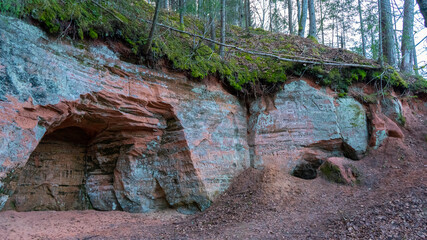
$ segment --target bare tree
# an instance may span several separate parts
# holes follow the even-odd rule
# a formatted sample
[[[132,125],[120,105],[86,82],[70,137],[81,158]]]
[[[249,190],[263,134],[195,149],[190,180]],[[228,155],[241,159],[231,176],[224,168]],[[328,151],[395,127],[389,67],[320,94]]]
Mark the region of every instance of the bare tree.
[[[309,27],[309,36],[313,38],[317,39],[317,35],[316,20],[315,11],[314,0],[308,0],[309,19],[310,22]]]
[[[249,0],[245,0],[245,26],[247,31],[249,31],[249,27],[251,26],[251,15],[250,6],[250,2]]]
[[[325,44],[324,37],[325,36],[324,33],[324,17],[322,0],[319,1],[320,11],[320,25],[322,40],[322,44]]]
[[[404,14],[403,25],[402,42],[401,49],[402,55],[402,59],[400,68],[402,72],[406,72],[411,73],[413,72],[413,50],[414,46],[412,46],[414,39],[413,31],[414,23],[414,0],[404,0]]]
[[[292,16],[293,18],[292,9],[292,0],[287,0],[288,8],[288,13],[289,29],[289,33],[292,34],[294,33],[293,23]]]
[[[391,8],[390,0],[378,0],[380,1],[381,33],[381,37],[382,53],[385,58],[385,62],[392,66],[396,66],[396,62],[395,47],[393,33],[392,19]]]
[[[183,25],[184,25],[184,18],[185,4],[185,0],[179,0],[179,8],[180,24]]]
[[[360,28],[362,43],[362,50],[363,56],[367,57],[366,56],[366,49],[365,36],[363,20],[361,4],[361,0],[358,0],[358,8],[360,23]]]
[[[300,0],[297,0],[297,23],[299,28],[299,24],[301,15],[301,7]],[[298,32],[298,29],[297,30]]]
[[[307,17],[307,6],[308,0],[302,0],[302,6],[300,18],[299,22],[298,35],[302,37],[304,37],[305,30]]]
[[[226,0],[221,0],[221,9],[220,13],[221,17],[221,43],[224,44],[225,44],[225,39],[226,17],[226,13],[225,9],[226,5]],[[224,46],[222,44],[220,47],[220,54],[221,58],[224,58],[225,54],[224,50]]]
[[[209,16],[210,32],[210,36],[213,41],[216,41],[216,26],[215,22],[216,10],[216,5],[213,0],[209,0]],[[215,51],[215,45],[214,43],[210,43],[212,44],[210,45],[213,51],[214,49]]]
[[[145,55],[149,55],[151,48],[151,47],[153,40],[154,34],[155,32],[158,19],[158,15],[160,7],[160,4],[162,0],[156,0],[156,3],[154,15],[151,28],[147,42],[144,48],[144,53]]]

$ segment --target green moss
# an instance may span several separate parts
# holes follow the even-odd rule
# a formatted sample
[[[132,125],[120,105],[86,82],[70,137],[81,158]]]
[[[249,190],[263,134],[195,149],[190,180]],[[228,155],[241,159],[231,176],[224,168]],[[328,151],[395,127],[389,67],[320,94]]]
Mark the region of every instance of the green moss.
[[[151,57],[156,60],[161,58],[168,59],[174,68],[188,73],[195,78],[204,78],[211,74],[217,75],[237,91],[256,89],[251,85],[260,83],[267,84],[273,84],[286,81],[289,75],[301,76],[307,73],[313,76],[325,85],[330,86],[343,94],[347,92],[348,86],[357,81],[365,81],[372,75],[361,69],[353,68],[340,68],[330,69],[322,65],[311,67],[290,62],[279,61],[275,59],[242,53],[231,49],[226,49],[227,56],[224,61],[218,54],[218,44],[212,52],[210,47],[192,36],[158,28],[152,47]],[[153,6],[145,1],[124,0],[120,1],[45,0],[2,0],[0,4],[0,12],[6,12],[21,17],[30,17],[40,22],[45,30],[53,34],[57,34],[69,27],[68,31],[71,36],[82,40],[86,37],[90,39],[111,39],[124,41],[131,49],[134,55],[142,58],[147,57],[140,52],[146,42],[147,36],[151,25],[139,19],[151,19],[154,11]],[[301,43],[296,36],[273,34],[260,28],[254,29],[250,28],[249,32],[239,27],[230,25],[229,37],[240,47],[256,51],[262,51],[283,53],[287,55],[301,55]],[[172,12],[162,12],[159,17],[159,22],[181,29],[198,34],[205,32],[206,24],[198,18],[190,16],[184,16],[184,25],[179,24],[179,14]],[[332,48],[315,44],[306,44],[303,51],[311,57],[318,57]],[[389,78],[394,85],[402,86],[406,84],[397,72],[392,72]],[[309,37],[313,42],[318,43],[314,38]]]
[[[403,126],[405,126],[406,122],[406,119],[403,114],[399,113],[398,118],[397,116],[397,120],[399,123],[400,124]]]
[[[409,85],[395,69],[391,67],[386,68],[383,72],[377,71],[373,72],[373,78],[376,79],[384,81],[385,83],[390,85],[392,87],[399,87],[408,88]]]
[[[377,93],[372,93],[374,94],[364,95],[362,97],[362,101],[366,103],[370,103],[373,104],[377,103]]]
[[[78,30],[78,35],[81,41],[82,40],[84,39],[84,34],[82,29],[80,27]]]
[[[336,183],[343,184],[347,184],[346,180],[342,177],[339,167],[328,162],[325,162],[325,163],[321,165],[320,170],[323,176],[328,180]],[[355,182],[350,184],[359,184],[360,182],[361,174],[358,170],[357,168],[350,164],[347,164],[343,166],[346,170],[351,169],[351,172],[353,176],[356,180]]]
[[[347,182],[342,178],[341,173],[339,167],[331,164],[327,162],[325,162],[320,168],[320,170],[324,177],[330,181],[338,183],[344,184]]]
[[[415,80],[409,85],[409,89],[414,92],[419,93],[427,93],[427,80],[420,76],[414,76]]]
[[[319,44],[318,39],[317,41],[316,37],[310,35],[306,38],[309,39],[314,43],[317,44]]]
[[[347,93],[340,92],[342,93],[338,93],[338,97],[341,98],[347,97]]]
[[[92,39],[97,39],[98,38],[98,34],[92,29],[90,29],[89,32],[89,37]]]
[[[261,28],[257,28],[253,29],[250,29],[250,32],[254,34],[263,35],[267,35],[269,32]]]

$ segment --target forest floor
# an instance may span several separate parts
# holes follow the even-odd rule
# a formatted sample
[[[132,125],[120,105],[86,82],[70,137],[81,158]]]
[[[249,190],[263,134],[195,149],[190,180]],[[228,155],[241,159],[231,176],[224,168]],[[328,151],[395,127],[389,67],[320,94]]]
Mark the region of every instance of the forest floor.
[[[171,210],[148,214],[134,214],[123,212],[75,211],[59,212],[50,211],[42,212],[18,212],[12,211],[0,212],[0,239],[7,239],[427,239],[427,183],[426,179],[427,159],[427,118],[421,115],[417,121],[411,121],[404,130],[405,139],[388,138],[380,149],[372,150],[364,159],[353,163],[363,174],[362,184],[356,186],[342,185],[329,182],[321,177],[311,180],[298,179],[273,167],[267,167],[263,170],[249,169],[236,178],[228,190],[206,211],[195,215],[183,215]]]

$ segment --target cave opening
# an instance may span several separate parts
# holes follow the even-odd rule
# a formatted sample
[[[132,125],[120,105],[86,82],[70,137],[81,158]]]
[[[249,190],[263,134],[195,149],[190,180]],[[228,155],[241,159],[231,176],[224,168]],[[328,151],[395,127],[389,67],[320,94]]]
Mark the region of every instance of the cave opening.
[[[54,121],[41,121],[47,131],[25,162],[25,166],[20,166],[10,173],[12,177],[3,188],[8,191],[8,198],[3,209],[22,212],[51,210],[58,211],[95,209],[101,211],[152,212],[171,208],[181,212],[194,212],[206,208],[211,203],[192,160],[191,154],[181,122],[168,111],[160,113],[152,113],[146,109],[128,107],[119,109],[123,111],[112,110],[109,106],[87,104],[94,99],[90,99],[83,105],[73,106],[69,114]],[[107,104],[106,96],[98,97],[97,103]]]
[[[324,162],[319,160],[318,161],[304,162],[299,164],[293,169],[291,174],[296,177],[303,179],[310,180],[317,178],[318,174],[318,170],[321,165]]]
[[[86,190],[86,184],[88,169],[93,168],[94,164],[88,154],[88,144],[91,138],[82,128],[74,127],[69,127],[57,130],[43,137],[39,144],[29,157],[29,159],[19,175],[15,191],[10,201],[12,208],[19,211],[68,210],[81,210],[90,209],[91,205]]]

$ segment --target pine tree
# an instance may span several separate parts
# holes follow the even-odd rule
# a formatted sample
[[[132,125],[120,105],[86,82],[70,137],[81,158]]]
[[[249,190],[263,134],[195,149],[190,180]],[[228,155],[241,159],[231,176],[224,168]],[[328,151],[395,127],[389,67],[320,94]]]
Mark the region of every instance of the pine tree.
[[[308,0],[309,18],[310,22],[309,29],[309,37],[311,37],[315,39],[317,39],[317,35],[316,20],[315,13],[314,0]]]
[[[294,34],[293,22],[292,17],[293,17],[292,10],[293,10],[292,7],[292,0],[287,0],[288,8],[288,18],[289,30],[289,34]]]
[[[225,44],[225,34],[226,28],[225,30],[226,20],[226,0],[221,0],[221,9],[220,13],[221,17],[221,43]],[[221,58],[224,58],[225,54],[224,47],[222,44],[220,47],[220,54]]]
[[[365,34],[363,20],[362,12],[361,1],[362,0],[358,0],[358,8],[360,24],[360,28],[362,44],[362,50],[363,56],[367,57],[366,56],[366,51]]]
[[[391,7],[390,0],[379,0],[380,2],[381,32],[381,38],[382,54],[385,59],[384,59],[389,65],[394,66],[396,65],[395,44],[393,35],[392,18]]]
[[[308,0],[302,0],[301,13],[299,22],[298,35],[302,37],[304,37],[306,24],[307,16],[307,6]]]
[[[402,59],[400,68],[402,72],[406,72],[411,73],[413,72],[413,58],[412,54],[414,46],[412,46],[414,39],[413,33],[414,19],[414,0],[404,0],[404,14],[403,25],[402,42],[401,49],[402,55]]]

